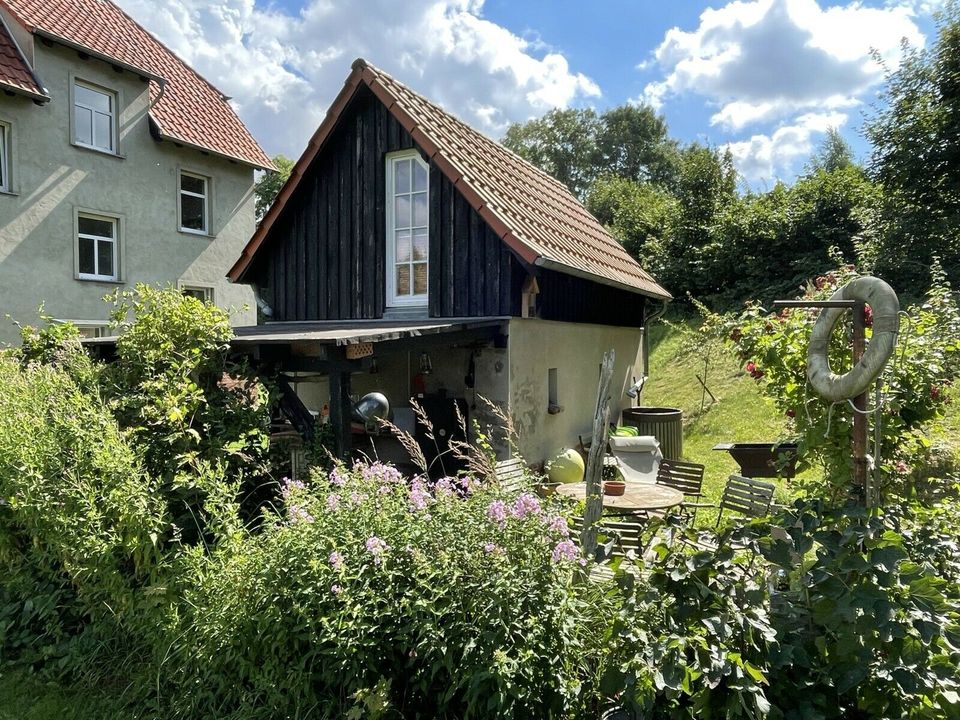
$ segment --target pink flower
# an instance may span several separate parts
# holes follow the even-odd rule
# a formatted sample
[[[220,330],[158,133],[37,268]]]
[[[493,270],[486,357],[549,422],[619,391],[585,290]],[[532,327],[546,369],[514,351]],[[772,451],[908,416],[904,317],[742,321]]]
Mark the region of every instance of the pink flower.
[[[332,585],[330,590],[333,595],[339,595],[342,593],[342,589],[340,585],[336,584]]]
[[[565,538],[569,537],[569,527],[567,522],[562,516],[556,516],[547,520],[547,526],[550,531],[559,535]]]
[[[578,550],[575,544],[571,540],[567,539],[557,543],[552,552],[552,559],[554,563],[567,562],[578,562],[582,565],[585,565],[585,560],[579,556]]]
[[[488,554],[498,552],[499,548],[495,543],[491,542],[486,542],[483,547],[484,551]]]
[[[329,557],[329,562],[333,569],[338,571],[343,569],[344,565],[344,558],[342,554],[336,551],[332,551]]]
[[[340,496],[336,494],[332,493],[327,496],[326,503],[327,511],[334,512],[338,509],[340,501]]]
[[[382,560],[381,556],[388,548],[387,544],[381,539],[376,536],[371,536],[365,543],[366,550],[374,557],[374,562],[379,565]]]
[[[531,514],[539,516],[542,512],[540,502],[538,498],[530,493],[522,493],[516,500],[511,508],[510,513],[513,517],[519,520]]]
[[[309,524],[314,522],[314,517],[304,508],[298,505],[290,505],[287,509],[289,519],[291,523],[305,523]]]
[[[505,523],[506,517],[506,507],[502,500],[495,500],[488,506],[487,513],[487,518],[501,526]]]
[[[454,493],[453,484],[450,477],[444,477],[437,480],[434,486],[434,491],[438,497],[448,496]]]
[[[417,511],[426,509],[430,501],[431,497],[423,480],[417,477],[412,483],[409,498],[411,509]]]
[[[756,367],[755,363],[751,361],[751,362],[746,363],[746,364],[745,368],[748,373],[752,374],[756,371]]]
[[[339,467],[335,467],[330,471],[329,476],[329,481],[334,485],[341,487],[346,484],[346,477],[340,472],[341,468]]]

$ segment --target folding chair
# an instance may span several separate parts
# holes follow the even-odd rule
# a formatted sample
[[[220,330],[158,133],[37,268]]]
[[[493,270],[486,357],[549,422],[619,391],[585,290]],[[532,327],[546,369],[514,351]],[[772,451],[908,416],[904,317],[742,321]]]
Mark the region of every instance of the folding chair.
[[[701,507],[703,478],[704,479],[705,466],[701,464],[669,459],[665,459],[660,462],[657,474],[656,483],[678,490],[684,494],[685,498],[693,499],[693,503],[684,502],[683,509],[693,508],[693,518],[695,522],[697,509]]]

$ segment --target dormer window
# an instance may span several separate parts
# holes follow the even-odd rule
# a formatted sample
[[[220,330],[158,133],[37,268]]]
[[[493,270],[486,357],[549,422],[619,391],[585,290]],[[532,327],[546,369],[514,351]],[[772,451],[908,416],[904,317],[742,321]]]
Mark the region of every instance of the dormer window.
[[[429,217],[428,209],[429,187],[429,168],[416,150],[389,154],[386,159],[387,203],[387,297],[389,306],[426,306],[428,297]]]
[[[116,153],[116,94],[102,88],[79,81],[74,81],[73,92],[73,123],[74,127],[73,136],[74,144],[110,153]]]

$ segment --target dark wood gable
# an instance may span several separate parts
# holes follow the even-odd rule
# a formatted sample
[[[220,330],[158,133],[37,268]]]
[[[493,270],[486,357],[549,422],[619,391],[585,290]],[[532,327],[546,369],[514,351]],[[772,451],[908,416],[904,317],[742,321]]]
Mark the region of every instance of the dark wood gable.
[[[411,137],[367,87],[360,87],[271,230],[269,243],[255,261],[252,273],[263,297],[273,310],[272,320],[285,321],[371,319],[383,317],[385,307],[385,194],[385,154],[416,147]],[[519,315],[521,289],[526,272],[511,252],[438,169],[431,164],[430,179],[429,278],[429,315],[435,317]]]

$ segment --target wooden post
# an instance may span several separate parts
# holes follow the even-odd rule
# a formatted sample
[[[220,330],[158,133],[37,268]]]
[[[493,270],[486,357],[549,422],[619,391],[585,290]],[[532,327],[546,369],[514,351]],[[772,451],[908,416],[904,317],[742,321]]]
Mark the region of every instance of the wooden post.
[[[581,540],[584,556],[589,560],[594,559],[597,545],[597,534],[596,525],[602,515],[602,492],[601,481],[606,444],[610,397],[609,390],[614,368],[615,351],[612,349],[605,353],[602,363],[593,425],[592,440],[585,469],[586,497],[586,505]]]
[[[855,408],[853,420],[854,487],[868,505],[867,488],[868,465],[867,461],[868,419],[865,413],[867,406],[867,391],[854,397],[853,402]],[[857,302],[853,312],[852,364],[856,365],[862,357],[865,350],[865,303]]]
[[[330,419],[334,433],[334,451],[337,457],[344,460],[348,459],[351,449],[352,442],[351,433],[351,414],[352,410],[350,397],[351,389],[350,370],[337,369],[329,373],[330,397]]]

